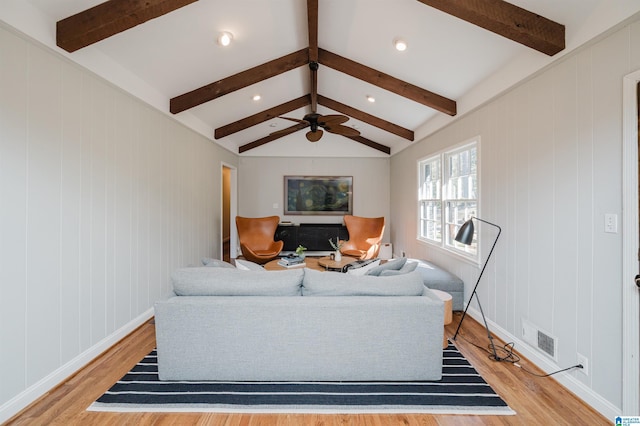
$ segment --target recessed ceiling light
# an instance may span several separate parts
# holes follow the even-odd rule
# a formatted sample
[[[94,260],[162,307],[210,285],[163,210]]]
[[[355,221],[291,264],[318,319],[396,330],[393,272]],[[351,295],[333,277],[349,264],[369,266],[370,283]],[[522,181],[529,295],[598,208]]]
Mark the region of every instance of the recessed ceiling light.
[[[233,38],[233,34],[229,32],[225,31],[220,33],[217,39],[218,44],[225,47],[229,45],[232,42]]]
[[[367,95],[366,98],[368,102],[373,103],[376,101],[374,97],[370,95]]]
[[[277,127],[277,124],[275,123],[271,123],[270,122],[269,127],[273,128]]]
[[[405,51],[407,48],[407,43],[403,39],[397,38],[392,42],[397,51]]]
[[[257,94],[255,94],[252,98],[253,101],[259,101],[261,99],[261,95]]]

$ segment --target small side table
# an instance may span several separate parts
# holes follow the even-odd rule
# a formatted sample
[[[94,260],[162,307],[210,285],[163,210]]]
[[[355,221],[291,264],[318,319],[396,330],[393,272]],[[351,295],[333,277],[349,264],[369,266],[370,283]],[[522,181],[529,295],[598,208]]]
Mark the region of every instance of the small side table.
[[[432,289],[430,290],[437,295],[444,303],[444,327],[452,322],[452,297],[450,294],[440,290]],[[443,335],[443,349],[448,346],[448,340],[446,336],[447,335]]]
[[[345,256],[343,255],[340,261],[333,260],[329,257],[323,257],[318,260],[318,264],[322,267],[325,267],[329,271],[341,271],[343,267],[357,260],[356,258]]]

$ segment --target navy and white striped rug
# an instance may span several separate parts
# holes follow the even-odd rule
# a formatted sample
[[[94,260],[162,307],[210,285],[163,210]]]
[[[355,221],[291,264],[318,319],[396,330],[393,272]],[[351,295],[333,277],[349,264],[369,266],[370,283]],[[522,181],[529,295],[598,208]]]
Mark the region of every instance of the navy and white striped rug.
[[[364,382],[225,382],[159,381],[157,373],[157,356],[154,350],[88,408],[89,411],[148,412],[251,412],[274,413],[405,413],[510,415],[515,414],[484,380],[458,350],[450,344],[443,352],[443,377],[440,381]]]

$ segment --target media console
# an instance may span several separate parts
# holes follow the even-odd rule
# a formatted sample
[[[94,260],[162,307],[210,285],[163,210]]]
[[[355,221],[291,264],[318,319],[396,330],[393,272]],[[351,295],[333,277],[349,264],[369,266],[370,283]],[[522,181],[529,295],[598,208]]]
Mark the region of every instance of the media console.
[[[307,248],[307,252],[331,252],[333,250],[328,240],[331,239],[335,242],[336,238],[343,240],[349,240],[349,235],[347,229],[343,224],[323,224],[304,223],[297,225],[284,225],[282,224],[278,225],[274,238],[276,240],[280,240],[284,242],[283,252],[294,252],[298,246],[301,245]]]

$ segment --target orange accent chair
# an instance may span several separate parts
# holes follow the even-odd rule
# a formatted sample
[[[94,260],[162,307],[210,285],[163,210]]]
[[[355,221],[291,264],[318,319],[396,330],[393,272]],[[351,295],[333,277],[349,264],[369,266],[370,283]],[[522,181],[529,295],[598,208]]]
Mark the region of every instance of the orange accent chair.
[[[266,263],[276,258],[284,247],[284,241],[274,241],[274,237],[280,218],[276,216],[257,218],[249,218],[237,216],[236,221],[241,251],[245,259],[260,264]]]
[[[380,249],[385,226],[384,217],[372,218],[361,217],[349,215],[344,215],[344,222],[349,234],[349,240],[345,242],[340,251],[343,255],[356,258],[361,260],[366,259],[372,259],[377,257]]]

